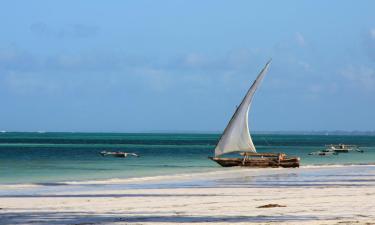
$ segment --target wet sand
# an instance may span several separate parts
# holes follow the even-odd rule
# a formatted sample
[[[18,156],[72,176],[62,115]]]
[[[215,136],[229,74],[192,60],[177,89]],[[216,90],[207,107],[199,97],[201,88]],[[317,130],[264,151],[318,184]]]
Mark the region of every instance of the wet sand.
[[[164,177],[156,179],[132,180],[118,180],[114,182],[93,182],[73,184],[43,184],[32,186],[19,186],[9,187],[6,191],[3,185],[0,194],[0,224],[183,224],[315,224],[375,224],[375,166],[342,166],[337,167],[302,168],[298,169],[278,169],[256,170],[236,169],[223,172]]]

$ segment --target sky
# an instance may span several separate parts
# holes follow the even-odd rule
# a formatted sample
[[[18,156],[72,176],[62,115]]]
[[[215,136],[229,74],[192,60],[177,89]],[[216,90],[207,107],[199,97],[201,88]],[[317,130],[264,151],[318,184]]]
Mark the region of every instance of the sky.
[[[263,1],[177,0],[168,0],[101,1],[97,0],[33,1],[3,0],[0,4],[0,130],[11,131],[136,132],[171,131],[188,131],[219,132],[224,129],[236,107],[266,62],[272,58],[270,69],[255,97],[249,115],[250,129],[257,131],[317,131],[322,130],[375,131],[375,1],[347,1],[339,0],[327,1],[267,0]]]

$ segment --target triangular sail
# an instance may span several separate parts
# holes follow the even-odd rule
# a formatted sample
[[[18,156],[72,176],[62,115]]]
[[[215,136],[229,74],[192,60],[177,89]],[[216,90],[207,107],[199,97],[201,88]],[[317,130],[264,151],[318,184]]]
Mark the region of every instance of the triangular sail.
[[[232,117],[224,131],[215,149],[215,157],[226,153],[235,152],[256,152],[256,149],[252,141],[249,130],[248,123],[248,114],[251,103],[255,92],[257,88],[260,84],[268,69],[270,62],[270,60],[265,66],[256,79],[250,88]]]

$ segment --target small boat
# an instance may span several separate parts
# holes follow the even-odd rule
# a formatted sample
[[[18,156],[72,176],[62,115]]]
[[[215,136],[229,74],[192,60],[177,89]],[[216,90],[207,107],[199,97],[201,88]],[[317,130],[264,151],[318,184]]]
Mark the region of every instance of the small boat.
[[[270,60],[262,70],[250,88],[233,115],[218,142],[215,148],[214,157],[208,157],[212,160],[224,167],[242,166],[243,167],[299,167],[300,163],[300,157],[288,157],[283,153],[257,153],[256,149],[251,138],[248,125],[248,112],[254,95],[257,89],[264,77],[270,64]],[[232,158],[223,158],[219,156],[234,152],[239,152],[242,157]]]
[[[314,155],[325,156],[338,155],[338,153],[334,151],[330,150],[320,150],[322,151],[318,151],[309,153],[309,155]]]
[[[335,145],[333,144],[329,145],[326,145],[326,150],[335,151],[333,152],[342,153],[348,153],[350,151],[356,151],[360,152],[362,151],[358,149],[358,146],[354,145],[338,144]]]
[[[103,151],[99,153],[103,156],[111,156],[116,157],[125,158],[129,156],[139,157],[139,155],[135,153],[121,152],[120,151],[116,152],[111,152]]]
[[[324,156],[329,155],[336,155],[340,153],[347,153],[351,151],[354,151],[362,153],[364,152],[363,150],[359,149],[359,147],[355,145],[337,144],[338,145],[330,144],[332,145],[328,145],[324,146],[327,148],[324,150],[318,151],[309,153],[309,155],[320,155]]]

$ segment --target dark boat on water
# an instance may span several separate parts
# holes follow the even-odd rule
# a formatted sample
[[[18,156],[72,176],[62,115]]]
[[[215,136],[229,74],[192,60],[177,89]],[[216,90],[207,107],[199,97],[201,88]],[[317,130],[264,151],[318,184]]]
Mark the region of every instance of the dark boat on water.
[[[318,151],[309,153],[309,155],[314,155],[325,156],[338,155],[338,153],[332,150],[320,150],[322,151]]]
[[[248,124],[248,112],[254,95],[257,88],[260,84],[268,69],[270,62],[268,62],[256,79],[239,105],[224,131],[215,149],[215,156],[209,158],[224,167],[242,166],[243,167],[299,167],[300,163],[300,157],[288,157],[283,153],[257,153],[250,134]],[[222,158],[221,155],[234,152],[239,152],[242,157],[234,158]]]
[[[103,156],[110,156],[122,158],[127,158],[125,157],[132,156],[139,157],[139,155],[135,153],[121,152],[120,151],[116,152],[111,152],[103,151],[99,153]]]
[[[318,155],[322,156],[337,155],[340,153],[358,152],[363,153],[364,151],[360,149],[359,148],[359,147],[355,145],[339,144],[333,144],[329,145],[325,145],[326,149],[319,151],[309,153],[309,155]]]
[[[330,145],[326,145],[326,150],[335,151],[333,152],[342,153],[347,153],[351,151],[363,152],[363,150],[361,150],[357,147],[359,146],[353,145],[342,144],[338,144],[336,145],[332,144]]]

